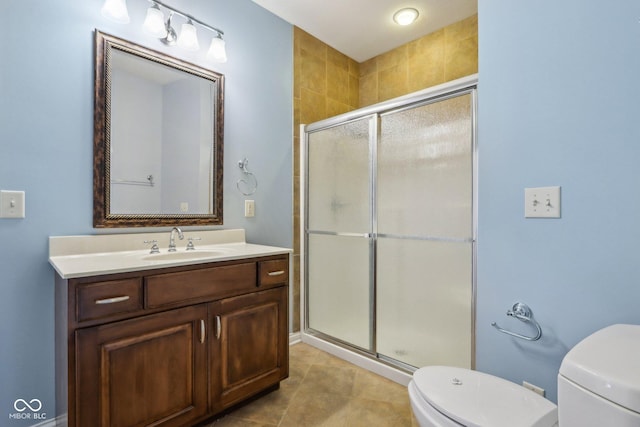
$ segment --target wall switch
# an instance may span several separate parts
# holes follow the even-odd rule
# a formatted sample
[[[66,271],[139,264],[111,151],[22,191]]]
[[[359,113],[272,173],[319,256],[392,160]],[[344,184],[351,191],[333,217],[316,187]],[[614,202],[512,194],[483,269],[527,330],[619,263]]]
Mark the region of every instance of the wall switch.
[[[245,217],[254,217],[255,215],[255,201],[253,200],[245,200]]]
[[[188,202],[181,202],[180,204],[180,208],[181,212],[185,212],[185,213],[189,211],[189,206]]]
[[[523,381],[523,387],[524,387],[542,396],[543,398],[545,395],[545,391],[544,389],[529,383],[527,381]]]
[[[525,188],[525,217],[530,218],[560,218],[560,186],[555,186],[553,187]]]
[[[25,218],[25,191],[8,191],[2,190],[0,193],[0,218]]]

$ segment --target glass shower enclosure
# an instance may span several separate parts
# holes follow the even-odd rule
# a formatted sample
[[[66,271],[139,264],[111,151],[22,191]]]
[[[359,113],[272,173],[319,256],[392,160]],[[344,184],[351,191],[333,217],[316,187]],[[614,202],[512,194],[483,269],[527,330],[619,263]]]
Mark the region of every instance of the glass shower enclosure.
[[[304,308],[304,332],[407,370],[422,366],[441,364],[471,368],[474,360],[474,329],[476,210],[474,204],[476,159],[476,78],[464,79],[306,126],[304,146],[303,230]]]

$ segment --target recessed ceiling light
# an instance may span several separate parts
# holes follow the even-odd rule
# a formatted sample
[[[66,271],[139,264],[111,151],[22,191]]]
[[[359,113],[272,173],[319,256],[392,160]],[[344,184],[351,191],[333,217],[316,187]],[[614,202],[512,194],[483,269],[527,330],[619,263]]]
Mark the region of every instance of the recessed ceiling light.
[[[418,10],[411,8],[404,8],[399,10],[393,15],[393,19],[397,24],[405,26],[413,23],[417,18],[419,14]]]

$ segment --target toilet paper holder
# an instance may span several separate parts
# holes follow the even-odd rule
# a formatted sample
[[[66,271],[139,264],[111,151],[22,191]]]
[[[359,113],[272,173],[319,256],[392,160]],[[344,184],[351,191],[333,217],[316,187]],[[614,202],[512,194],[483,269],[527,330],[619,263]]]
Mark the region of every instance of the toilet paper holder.
[[[527,336],[504,329],[498,326],[496,322],[492,322],[491,325],[497,329],[498,331],[506,334],[512,336],[529,341],[536,341],[540,339],[542,335],[542,331],[540,326],[537,321],[533,319],[531,310],[525,303],[516,302],[510,311],[509,309],[506,314],[509,316],[514,317],[521,321],[530,323],[537,328],[537,333],[534,337]]]

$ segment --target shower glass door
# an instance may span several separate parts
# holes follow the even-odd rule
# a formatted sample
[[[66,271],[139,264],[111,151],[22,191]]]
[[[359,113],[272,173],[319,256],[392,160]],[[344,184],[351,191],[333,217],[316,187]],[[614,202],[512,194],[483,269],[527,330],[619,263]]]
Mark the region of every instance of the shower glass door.
[[[471,367],[472,349],[473,250],[474,235],[473,214],[473,94],[469,92],[381,114],[379,142],[377,152],[376,329],[376,351],[381,357],[395,360],[411,366],[444,365]]]
[[[372,351],[373,294],[372,287],[373,280],[372,203],[372,157],[370,147],[375,140],[376,116],[371,116],[310,133],[307,138],[307,193],[306,267],[307,271],[306,310],[308,328],[367,351]]]
[[[476,219],[474,203],[476,150],[475,123],[476,85],[461,80],[446,87],[423,91],[305,126],[304,234],[305,334],[365,353],[371,357],[408,370],[427,365],[444,365],[474,368],[474,282]]]

